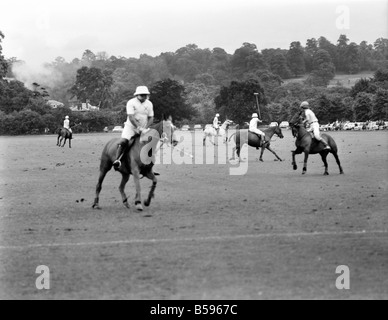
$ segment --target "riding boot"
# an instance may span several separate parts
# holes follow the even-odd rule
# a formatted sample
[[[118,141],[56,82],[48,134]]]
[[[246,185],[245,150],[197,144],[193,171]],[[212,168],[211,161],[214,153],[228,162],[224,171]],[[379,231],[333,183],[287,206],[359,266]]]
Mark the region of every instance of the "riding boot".
[[[267,142],[265,138],[265,135],[263,135],[262,138],[262,145],[265,145],[266,141]]]
[[[121,166],[121,159],[127,148],[128,144],[128,140],[126,139],[122,139],[118,145],[116,153],[116,159],[113,164],[113,166],[117,171]]]
[[[121,159],[124,155],[124,154],[128,153],[133,144],[134,144],[135,140],[136,137],[132,137],[128,142],[128,140],[123,138],[121,142],[118,145],[118,147],[116,153],[116,159],[113,164],[113,166],[115,169],[116,170],[120,169],[121,165]]]

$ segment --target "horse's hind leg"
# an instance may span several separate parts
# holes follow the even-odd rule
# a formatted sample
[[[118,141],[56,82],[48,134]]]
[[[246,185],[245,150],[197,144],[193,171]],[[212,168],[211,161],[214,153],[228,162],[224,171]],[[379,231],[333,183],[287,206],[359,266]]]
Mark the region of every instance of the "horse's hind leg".
[[[69,148],[71,148],[71,139],[69,139]]]
[[[156,188],[157,184],[157,180],[153,172],[151,170],[151,172],[147,174],[147,178],[151,180],[152,180],[153,184],[149,193],[147,200],[144,201],[144,205],[147,207],[149,207],[151,203],[151,201],[154,196],[154,195]]]
[[[327,157],[328,153],[327,152],[323,152],[320,154],[325,167],[325,170],[324,175],[329,175],[328,168]]]
[[[128,198],[125,193],[125,186],[129,180],[130,176],[131,175],[127,174],[122,173],[122,180],[119,187],[119,190],[122,197],[123,203],[124,206],[129,209],[130,207],[128,203]]]
[[[100,174],[98,182],[96,188],[96,194],[93,206],[91,207],[94,209],[101,209],[99,206],[99,195],[102,189],[102,184],[106,175],[110,170],[112,167],[111,163],[109,166],[109,164],[105,166],[102,166],[100,169]]]
[[[62,146],[63,148],[65,146],[67,139],[68,138],[64,138],[64,142]]]
[[[340,173],[340,174],[344,174],[344,172],[339,159],[338,154],[337,152],[332,152],[334,156],[339,167]]]

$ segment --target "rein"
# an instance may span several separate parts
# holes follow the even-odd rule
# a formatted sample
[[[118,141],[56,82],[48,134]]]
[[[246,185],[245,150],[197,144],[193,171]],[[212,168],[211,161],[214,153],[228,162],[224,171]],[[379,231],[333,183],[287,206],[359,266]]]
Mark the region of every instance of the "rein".
[[[302,135],[300,135],[300,125],[298,125],[298,131],[296,135],[296,137],[297,141],[302,140],[306,135],[310,134],[306,129],[306,132]],[[296,127],[296,125],[292,125],[295,127]]]
[[[277,139],[273,139],[272,137],[276,134],[276,135],[278,134],[274,131],[277,129],[273,129],[269,128],[268,129],[263,131],[266,135],[268,132],[268,136],[270,132],[272,135],[269,137],[270,139],[271,140],[266,142],[276,142],[278,140],[279,136],[278,137]]]

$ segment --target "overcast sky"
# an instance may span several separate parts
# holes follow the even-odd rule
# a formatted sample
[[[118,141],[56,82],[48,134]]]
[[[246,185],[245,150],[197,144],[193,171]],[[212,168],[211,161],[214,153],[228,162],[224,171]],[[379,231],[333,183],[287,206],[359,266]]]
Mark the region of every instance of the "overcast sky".
[[[388,0],[216,0],[60,0],[0,0],[0,29],[6,36],[3,43],[3,53],[7,58],[14,57],[24,60],[31,64],[53,61],[56,57],[61,56],[70,61],[75,58],[81,58],[83,52],[88,48],[95,53],[105,51],[110,55],[138,58],[143,53],[156,56],[163,52],[174,52],[185,45],[195,43],[201,48],[223,47],[228,53],[232,53],[245,42],[255,43],[259,50],[267,48],[282,48],[287,49],[292,41],[300,41],[304,46],[308,38],[324,36],[335,44],[341,34],[346,34],[351,41],[358,43],[365,40],[372,44],[379,37],[388,38]]]

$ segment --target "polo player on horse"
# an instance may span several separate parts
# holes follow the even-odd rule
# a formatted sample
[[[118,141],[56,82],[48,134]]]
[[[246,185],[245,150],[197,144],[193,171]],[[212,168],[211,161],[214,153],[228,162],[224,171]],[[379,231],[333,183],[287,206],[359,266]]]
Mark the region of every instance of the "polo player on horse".
[[[117,150],[116,159],[113,164],[114,170],[119,170],[121,166],[121,159],[126,152],[128,152],[135,141],[136,136],[139,134],[144,134],[148,132],[150,126],[154,120],[154,114],[153,105],[149,98],[150,92],[146,86],[139,86],[134,94],[134,98],[128,101],[126,108],[127,114],[127,119]]]
[[[220,114],[217,113],[213,121],[213,126],[216,131],[216,135],[218,136],[219,135],[219,131],[220,127],[219,126],[220,122],[219,120]]]
[[[307,101],[302,102],[302,103],[300,107],[303,109],[302,114],[302,118],[304,119],[303,124],[307,123],[309,124],[309,128],[307,128],[307,131],[313,133],[313,137],[318,141],[324,144],[324,149],[328,149],[327,150],[331,149],[327,142],[322,138],[320,132],[318,119],[317,118],[313,111],[310,109],[309,104]]]
[[[63,128],[69,131],[70,134],[72,134],[72,129],[70,127],[70,121],[69,116],[66,116],[63,124]]]
[[[252,118],[249,125],[249,132],[251,132],[257,135],[258,135],[261,140],[261,146],[263,146],[266,142],[265,137],[265,133],[257,128],[259,122],[260,123],[263,121],[261,120],[260,120],[257,113],[253,113]]]

